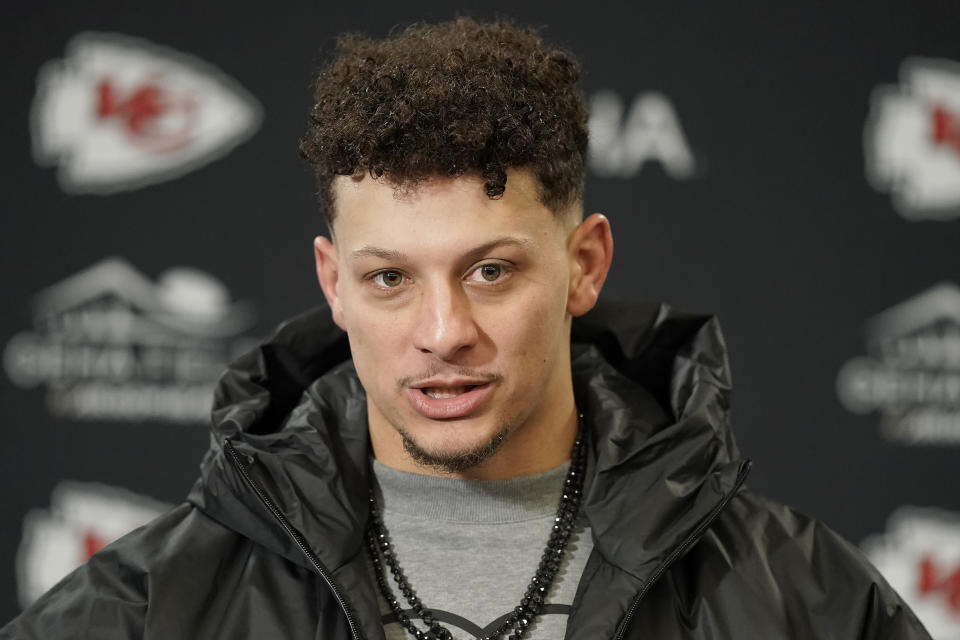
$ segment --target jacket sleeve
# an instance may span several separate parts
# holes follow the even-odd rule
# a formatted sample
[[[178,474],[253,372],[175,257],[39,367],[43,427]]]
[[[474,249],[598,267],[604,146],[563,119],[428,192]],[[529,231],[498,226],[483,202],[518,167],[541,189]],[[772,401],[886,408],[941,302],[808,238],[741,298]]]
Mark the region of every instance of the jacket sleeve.
[[[820,522],[780,504],[743,489],[697,542],[649,590],[631,624],[629,639],[654,638],[658,640],[752,639],[799,640],[932,640],[912,611],[857,548]]]
[[[755,541],[753,569],[756,580],[768,584],[781,613],[798,637],[831,638],[842,640],[930,640],[930,636],[910,608],[858,548],[816,519],[810,518],[776,502],[747,493],[744,502],[754,505],[753,517],[746,517],[751,529],[750,536]]]
[[[151,567],[158,561],[158,549],[188,516],[193,508],[185,503],[105,547],[42,596],[0,631],[0,640],[57,640],[61,638],[134,639],[143,638],[149,600]]]
[[[826,618],[819,621],[819,626],[825,635],[831,633],[831,627],[848,626],[849,633],[842,637],[860,640],[931,640],[930,635],[907,604],[879,573],[859,549],[819,522],[810,520],[811,535],[819,539],[812,543],[823,548],[813,559],[810,569],[816,579],[821,580],[834,595],[837,602],[835,623]]]

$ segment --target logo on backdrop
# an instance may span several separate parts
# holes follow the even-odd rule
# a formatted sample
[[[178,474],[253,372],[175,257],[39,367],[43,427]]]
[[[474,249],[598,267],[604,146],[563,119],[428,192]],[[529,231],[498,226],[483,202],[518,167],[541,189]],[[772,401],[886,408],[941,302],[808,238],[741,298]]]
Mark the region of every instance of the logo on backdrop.
[[[172,179],[221,157],[254,134],[261,122],[261,106],[242,87],[214,66],[192,56],[136,38],[121,35],[87,32],[75,36],[68,45],[65,59],[48,61],[38,74],[36,95],[30,112],[34,158],[41,166],[57,166],[59,183],[65,192],[108,194]]]
[[[50,508],[29,512],[23,524],[23,535],[16,557],[18,593],[21,606],[26,607],[61,579],[104,546],[168,510],[170,506],[124,490],[97,484],[78,483],[66,481],[59,484],[53,490]]]
[[[639,173],[645,164],[656,161],[671,178],[681,180],[695,177],[698,168],[674,107],[666,96],[656,92],[642,93],[635,98],[627,115],[625,101],[614,91],[602,90],[594,93],[590,100],[588,166],[599,177],[629,178]]]
[[[867,176],[876,189],[891,193],[894,208],[904,217],[913,220],[925,219],[946,220],[960,218],[960,63],[943,60],[909,58],[901,65],[899,85],[883,86],[874,90],[864,136]]]
[[[868,539],[862,544],[867,556],[918,616],[932,636],[940,640],[960,640],[960,516],[939,510],[904,507],[891,514],[886,533]]]
[[[905,444],[960,445],[960,286],[945,281],[879,314],[868,322],[867,343],[868,356],[850,359],[839,371],[837,389],[840,401],[851,412],[864,414],[876,411],[880,413],[883,434],[892,441]]]
[[[206,423],[209,415],[213,388],[227,361],[251,347],[256,342],[241,334],[253,325],[253,311],[247,302],[231,302],[225,286],[207,273],[184,267],[171,268],[160,275],[155,284],[119,257],[103,261],[37,294],[34,311],[34,329],[12,336],[3,353],[3,366],[12,382],[25,389],[45,387],[47,408],[55,415],[73,419],[129,421],[153,420],[184,423]]]

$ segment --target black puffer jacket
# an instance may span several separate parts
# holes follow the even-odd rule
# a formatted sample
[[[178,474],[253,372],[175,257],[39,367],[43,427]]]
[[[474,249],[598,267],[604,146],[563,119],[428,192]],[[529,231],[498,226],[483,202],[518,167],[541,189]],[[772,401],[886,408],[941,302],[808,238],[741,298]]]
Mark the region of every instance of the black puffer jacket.
[[[568,620],[567,640],[628,639],[928,639],[914,615],[854,547],[817,522],[750,492],[743,486],[749,465],[739,457],[728,424],[729,377],[723,342],[715,319],[678,313],[663,305],[602,308],[575,322],[573,353],[575,389],[591,435],[584,511],[596,540]],[[368,573],[362,544],[370,469],[364,394],[353,370],[345,337],[321,308],[284,324],[272,339],[230,367],[217,392],[212,448],[202,463],[202,476],[184,504],[104,549],[0,632],[1,638],[149,638],[248,638],[383,639],[374,586]]]

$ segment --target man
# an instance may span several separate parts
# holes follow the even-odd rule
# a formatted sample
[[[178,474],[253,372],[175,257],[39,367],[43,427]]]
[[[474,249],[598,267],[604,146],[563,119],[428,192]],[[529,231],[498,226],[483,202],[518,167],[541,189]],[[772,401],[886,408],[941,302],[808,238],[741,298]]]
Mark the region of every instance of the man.
[[[738,454],[728,423],[729,372],[716,320],[649,304],[594,309],[613,255],[610,225],[601,214],[581,215],[587,121],[573,60],[528,30],[464,20],[412,28],[380,41],[345,37],[338,57],[318,78],[312,122],[300,150],[314,165],[331,237],[315,239],[316,272],[328,306],[291,320],[258,349],[232,365],[216,393],[213,443],[188,502],[100,552],[3,631],[3,638],[560,638],[928,638],[919,622],[857,550],[820,524],[745,489],[748,465]]]

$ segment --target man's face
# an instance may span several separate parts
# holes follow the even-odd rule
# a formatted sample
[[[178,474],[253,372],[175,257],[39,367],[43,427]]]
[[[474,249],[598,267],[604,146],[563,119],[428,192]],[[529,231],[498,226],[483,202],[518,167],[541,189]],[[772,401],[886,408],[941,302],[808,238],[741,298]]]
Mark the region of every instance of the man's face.
[[[554,419],[560,398],[570,395],[568,294],[573,270],[567,239],[576,222],[558,218],[538,200],[535,180],[527,171],[511,171],[503,198],[490,200],[478,177],[434,178],[399,196],[387,181],[339,176],[334,183],[337,212],[335,224],[335,290],[325,290],[338,323],[348,334],[355,366],[367,394],[368,416],[374,444],[400,436],[415,461],[454,470],[472,467],[495,450],[498,443],[514,433]]]

